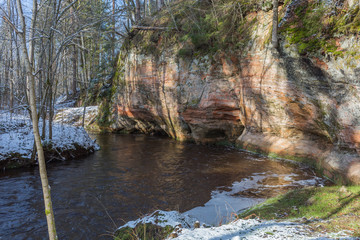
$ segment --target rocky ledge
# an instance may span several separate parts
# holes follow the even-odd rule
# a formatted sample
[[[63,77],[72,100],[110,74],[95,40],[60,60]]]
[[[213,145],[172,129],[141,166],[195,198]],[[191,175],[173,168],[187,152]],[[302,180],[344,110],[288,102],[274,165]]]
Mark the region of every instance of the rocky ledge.
[[[258,19],[249,32],[250,37],[245,48],[240,52],[224,49],[212,54],[197,54],[182,55],[176,54],[183,45],[168,48],[156,53],[145,53],[135,48],[126,49],[119,60],[116,73],[112,82],[114,93],[111,98],[110,125],[113,130],[131,132],[138,131],[150,134],[159,133],[168,135],[179,140],[194,141],[201,143],[210,143],[224,141],[235,143],[241,148],[252,151],[259,152],[275,157],[304,161],[317,167],[322,173],[338,182],[360,184],[360,61],[360,39],[358,35],[345,35],[334,38],[334,47],[343,54],[323,53],[318,55],[304,54],[299,46],[291,42],[291,37],[282,35],[279,51],[274,51],[266,44],[271,28],[272,12],[259,11],[246,14],[246,20]]]

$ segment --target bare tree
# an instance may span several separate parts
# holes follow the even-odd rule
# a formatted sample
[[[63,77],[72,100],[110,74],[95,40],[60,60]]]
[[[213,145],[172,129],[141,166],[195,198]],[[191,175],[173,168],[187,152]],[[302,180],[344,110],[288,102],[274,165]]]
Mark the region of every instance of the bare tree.
[[[34,38],[34,34],[37,18],[38,6],[37,0],[33,0],[33,6],[32,13],[31,26],[29,32],[29,45],[27,45],[27,41],[26,37],[27,29],[25,19],[23,12],[21,0],[17,0],[17,4],[18,12],[21,24],[21,31],[16,31],[20,35],[21,41],[21,45],[23,52],[23,60],[25,64],[27,80],[29,89],[29,97],[30,109],[34,135],[38,157],[39,168],[42,186],[44,202],[45,206],[45,212],[47,221],[49,238],[50,240],[57,239],[56,229],[51,197],[50,188],[47,175],[46,166],[43,148],[41,141],[39,129],[38,124],[38,119],[36,101],[35,89],[34,54],[35,43]]]

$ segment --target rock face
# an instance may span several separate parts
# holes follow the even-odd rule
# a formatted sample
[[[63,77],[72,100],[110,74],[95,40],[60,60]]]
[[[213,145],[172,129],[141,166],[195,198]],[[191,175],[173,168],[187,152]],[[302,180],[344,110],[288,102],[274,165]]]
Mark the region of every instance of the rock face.
[[[273,156],[303,161],[316,165],[327,176],[341,182],[360,183],[360,60],[350,56],[340,58],[330,57],[309,58],[300,56],[283,42],[279,51],[274,52],[264,44],[264,39],[271,27],[271,13],[259,12],[257,30],[252,33],[252,40],[242,54],[223,51],[212,56],[177,58],[174,49],[164,50],[160,56],[138,54],[135,49],[130,50],[122,64],[124,74],[118,81],[117,91],[113,99],[113,129],[130,131],[139,131],[145,133],[163,133],[180,140],[193,140],[200,143],[226,141],[235,142],[241,148],[266,154]],[[350,51],[360,47],[359,37],[348,37],[338,41],[338,48]]]

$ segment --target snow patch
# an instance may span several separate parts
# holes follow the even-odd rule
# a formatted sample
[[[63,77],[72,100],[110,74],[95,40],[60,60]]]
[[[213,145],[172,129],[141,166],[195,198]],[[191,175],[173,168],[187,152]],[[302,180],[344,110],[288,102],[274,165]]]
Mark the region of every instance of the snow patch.
[[[242,196],[241,192],[247,192],[251,189],[265,192],[270,189],[293,188],[304,186],[315,186],[323,184],[324,179],[314,176],[305,180],[296,180],[297,174],[292,173],[288,174],[279,174],[257,173],[252,176],[233,183],[231,187],[217,189],[212,191],[210,200],[205,205],[194,208],[186,212],[189,216],[194,217],[207,224],[214,226],[232,221],[239,212],[266,200],[263,198],[253,196],[249,197]],[[285,180],[279,185],[264,184],[263,181],[269,178],[279,178]]]
[[[65,94],[58,97],[55,102],[55,108],[56,110],[65,108],[74,107],[76,100],[74,98],[68,97],[72,95],[72,91],[68,96]]]
[[[332,233],[314,233],[304,224],[288,221],[263,221],[255,219],[244,220],[240,219],[228,224],[217,227],[205,228],[204,227],[195,229],[182,229],[177,233],[179,237],[173,238],[180,240],[230,240],[246,239],[257,240],[267,239],[271,240],[286,239],[318,239],[316,240],[325,239],[351,239],[346,232]]]
[[[162,211],[158,210],[151,214],[137,220],[128,222],[128,223],[118,228],[118,230],[126,227],[135,228],[138,224],[142,225],[143,224],[150,223],[161,227],[172,226],[174,229],[172,236],[177,236],[174,238],[169,237],[168,239],[188,240],[229,240],[248,239],[254,240],[267,239],[271,240],[286,239],[304,239],[315,239],[319,240],[332,239],[357,239],[349,237],[348,232],[344,231],[336,233],[320,233],[314,232],[306,225],[300,222],[286,221],[278,221],[274,220],[264,221],[257,219],[250,219],[246,220],[240,219],[224,225],[215,227],[210,227],[204,224],[198,228],[194,228],[197,219],[186,214],[181,214],[176,211]]]
[[[30,159],[32,151],[34,140],[32,126],[32,124],[28,117],[21,115],[14,115],[10,116],[10,114],[6,112],[0,112],[0,161],[6,159],[11,155],[16,154],[20,155],[22,159]],[[99,149],[99,146],[89,136],[83,128],[60,124],[55,122],[53,125],[53,137],[51,141],[48,137],[48,126],[46,126],[46,136],[43,142],[44,145],[51,143],[55,149],[63,151],[76,149],[76,145],[90,151]],[[42,120],[39,123],[39,129],[42,130]]]
[[[265,200],[264,199],[258,198],[253,198],[234,196],[233,195],[239,192],[247,189],[254,188],[258,185],[257,182],[266,177],[262,176],[255,176],[251,178],[246,178],[239,182],[234,182],[230,189],[222,190],[216,190],[211,192],[211,198],[204,206],[200,206],[192,209],[185,213],[190,216],[194,217],[207,224],[214,225],[218,225],[221,223],[225,223],[229,222],[233,220],[234,214],[239,212],[239,211],[250,207]]]
[[[176,226],[180,226],[184,227],[189,228],[194,225],[197,220],[185,214],[180,214],[179,212],[175,211],[164,211],[158,210],[153,213],[144,217],[138,219],[134,221],[131,221],[122,226],[117,229],[119,229],[127,227],[134,228],[139,224],[144,224],[149,223],[162,227],[171,226],[175,228]]]
[[[163,227],[169,225],[175,228],[172,237],[177,236],[170,239],[191,240],[227,240],[250,239],[271,239],[275,240],[280,239],[351,239],[347,232],[331,233],[318,233],[314,232],[306,225],[300,221],[278,221],[274,220],[268,221],[263,221],[259,219],[239,219],[234,221],[236,214],[240,211],[264,200],[260,198],[242,197],[238,193],[248,192],[254,189],[265,189],[281,187],[294,187],[310,185],[319,185],[323,184],[323,179],[314,176],[306,180],[297,180],[298,175],[293,173],[287,174],[276,174],[266,172],[255,174],[238,182],[234,182],[231,187],[226,188],[222,187],[212,192],[212,198],[203,206],[197,207],[182,214],[175,211],[157,211],[145,217],[129,222],[120,228],[128,227],[135,228],[138,224],[151,223]],[[281,185],[264,184],[269,178],[279,178],[284,180]],[[196,220],[200,222],[200,228],[194,228]],[[217,227],[209,227],[210,224]],[[221,225],[221,224],[229,222],[231,223]]]
[[[66,108],[58,110],[56,115],[54,121],[55,122],[73,125],[74,126],[80,126],[82,125],[83,113],[84,109],[83,107],[79,107],[75,108],[76,107],[72,107],[70,108]],[[96,118],[98,114],[98,106],[88,106],[87,108],[86,106],[85,117],[85,125],[89,125],[95,122]]]

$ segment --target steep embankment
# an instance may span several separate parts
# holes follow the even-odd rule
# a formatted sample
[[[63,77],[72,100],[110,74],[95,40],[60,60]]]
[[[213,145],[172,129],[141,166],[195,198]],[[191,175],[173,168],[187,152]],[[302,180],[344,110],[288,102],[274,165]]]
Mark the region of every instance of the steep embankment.
[[[325,175],[340,182],[360,183],[360,87],[359,83],[360,71],[360,18],[359,3],[351,1],[318,2],[301,0],[287,1],[280,7],[280,51],[272,51],[268,43],[271,30],[272,13],[266,2],[259,4],[243,0],[238,2],[226,1],[216,3],[183,1],[159,13],[154,20],[144,20],[143,25],[165,27],[165,30],[132,30],[123,47],[111,88],[112,95],[104,105],[101,121],[107,122],[112,129],[131,132],[138,131],[146,133],[163,133],[180,140],[192,140],[202,143],[225,141],[235,142],[241,148],[274,156],[302,161],[316,165]]]

